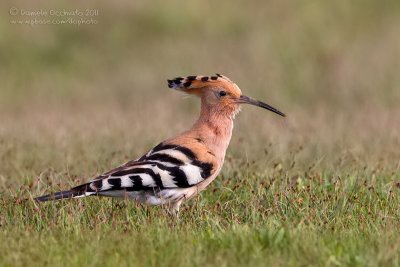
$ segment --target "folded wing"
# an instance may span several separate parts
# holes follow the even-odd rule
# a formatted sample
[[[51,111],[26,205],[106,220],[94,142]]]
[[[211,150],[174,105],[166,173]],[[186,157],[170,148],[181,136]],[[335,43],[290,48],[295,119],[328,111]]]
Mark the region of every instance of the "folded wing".
[[[193,151],[186,147],[168,144],[165,145],[161,143],[138,160],[128,162],[125,164],[100,176],[85,186],[88,193],[92,192],[96,193],[114,190],[138,191],[145,190],[166,189],[177,188],[186,188],[191,187],[203,181],[212,175],[213,167],[211,163],[199,161]]]

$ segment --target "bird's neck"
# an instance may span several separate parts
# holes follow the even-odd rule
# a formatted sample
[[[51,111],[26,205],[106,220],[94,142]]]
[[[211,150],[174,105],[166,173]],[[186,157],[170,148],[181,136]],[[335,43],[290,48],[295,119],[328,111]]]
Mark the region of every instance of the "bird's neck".
[[[234,114],[232,114],[226,110],[219,106],[202,103],[200,115],[198,119],[190,131],[193,134],[198,138],[200,138],[209,149],[210,149],[222,162],[225,156],[225,152],[229,144],[232,135]]]

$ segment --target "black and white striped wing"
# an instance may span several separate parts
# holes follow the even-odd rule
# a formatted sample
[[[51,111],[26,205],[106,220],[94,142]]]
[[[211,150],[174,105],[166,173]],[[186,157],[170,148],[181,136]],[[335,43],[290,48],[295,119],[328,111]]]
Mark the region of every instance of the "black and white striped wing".
[[[164,145],[161,143],[141,158],[137,160],[128,162],[125,164],[98,177],[90,183],[86,185],[86,195],[108,191],[120,190],[131,191],[156,190],[179,188],[186,188],[191,187],[201,182],[212,175],[213,167],[211,163],[199,161],[193,151],[186,147],[175,145]]]

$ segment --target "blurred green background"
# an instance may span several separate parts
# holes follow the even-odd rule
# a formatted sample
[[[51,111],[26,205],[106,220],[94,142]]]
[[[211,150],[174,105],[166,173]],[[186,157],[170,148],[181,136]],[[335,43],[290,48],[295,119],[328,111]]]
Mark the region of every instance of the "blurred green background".
[[[398,266],[400,257],[399,217],[400,165],[400,0],[279,1],[144,1],[50,1],[0,1],[0,241],[0,266],[189,266]],[[198,116],[200,101],[169,89],[165,80],[179,76],[211,74],[222,73],[235,81],[245,94],[264,101],[287,114],[287,119],[247,105],[236,119],[233,136],[221,174],[201,195],[182,205],[181,222],[176,224],[159,208],[146,208],[132,202],[95,198],[47,203],[38,206],[31,197],[74,186],[142,154],[161,141],[188,128]],[[36,20],[79,21],[80,16],[25,16],[20,12],[87,10],[98,10],[97,16],[82,17],[96,21],[89,25],[62,24],[29,25]]]
[[[31,178],[49,167],[60,170],[79,165],[77,175],[87,177],[139,155],[157,142],[189,127],[197,115],[200,103],[194,99],[188,99],[166,87],[166,79],[187,75],[209,75],[216,72],[224,74],[236,82],[245,94],[264,100],[288,114],[288,119],[281,119],[271,113],[251,107],[244,107],[238,119],[228,156],[245,156],[249,161],[257,159],[267,150],[273,153],[270,162],[283,162],[301,147],[299,172],[312,162],[334,169],[332,162],[349,160],[353,156],[361,165],[387,158],[394,167],[399,165],[400,102],[400,1],[279,1],[121,1],[114,3],[107,1],[59,1],[51,3],[43,1],[3,1],[0,29],[0,134],[2,162],[0,172],[5,185],[11,183],[16,186],[23,177]],[[53,19],[81,19],[76,16],[22,16],[19,11],[76,10],[98,9],[98,15],[85,18],[97,20],[95,25],[40,25],[14,24],[10,20]],[[74,160],[77,153],[86,159],[78,162]],[[18,12],[17,16],[9,13],[13,6]],[[82,173],[82,166],[88,173]]]

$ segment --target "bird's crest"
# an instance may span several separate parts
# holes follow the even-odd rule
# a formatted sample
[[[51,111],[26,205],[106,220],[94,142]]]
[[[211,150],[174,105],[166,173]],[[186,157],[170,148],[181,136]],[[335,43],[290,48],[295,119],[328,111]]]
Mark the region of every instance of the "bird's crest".
[[[198,89],[214,83],[221,82],[228,82],[233,85],[233,82],[227,77],[218,73],[212,76],[194,76],[178,77],[171,80],[168,80],[168,86],[169,88],[178,89]]]

